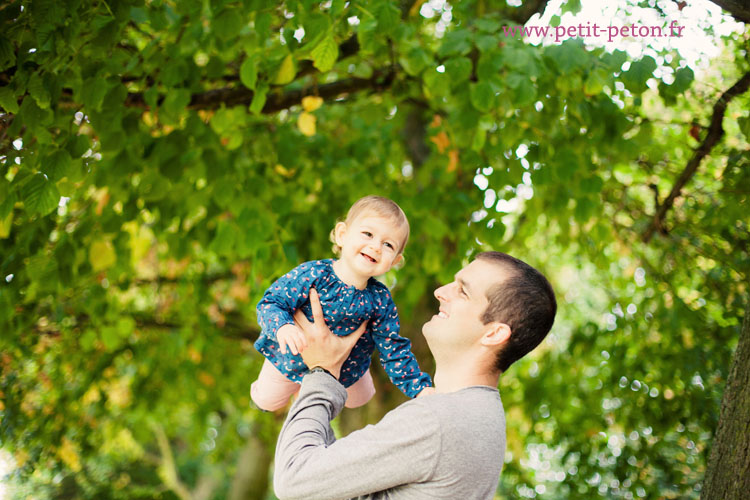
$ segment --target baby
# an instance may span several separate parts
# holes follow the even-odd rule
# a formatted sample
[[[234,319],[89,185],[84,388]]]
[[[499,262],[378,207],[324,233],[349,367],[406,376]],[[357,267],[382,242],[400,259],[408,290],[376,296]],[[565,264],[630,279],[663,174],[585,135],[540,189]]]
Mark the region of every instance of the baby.
[[[387,287],[374,278],[385,273],[402,260],[402,254],[409,235],[409,225],[404,213],[394,201],[378,196],[367,196],[357,201],[350,209],[344,222],[337,223],[332,233],[334,252],[340,258],[307,262],[298,266],[277,280],[265,293],[257,307],[258,320],[263,331],[254,346],[266,358],[257,379],[251,386],[251,398],[263,410],[274,411],[284,407],[291,396],[299,390],[302,378],[308,369],[299,354],[306,345],[304,334],[293,322],[294,310],[301,309],[312,322],[312,313],[309,301],[309,288],[315,288],[319,295],[327,325],[333,333],[343,336],[353,332],[365,321],[369,321],[365,333],[358,341],[342,367],[340,381],[347,388],[348,396],[346,406],[352,408],[362,406],[373,397],[375,390],[369,367],[373,350],[378,348],[380,361],[394,384],[410,398],[433,391],[430,376],[421,371],[411,350],[411,341],[399,335],[399,322],[397,310]]]

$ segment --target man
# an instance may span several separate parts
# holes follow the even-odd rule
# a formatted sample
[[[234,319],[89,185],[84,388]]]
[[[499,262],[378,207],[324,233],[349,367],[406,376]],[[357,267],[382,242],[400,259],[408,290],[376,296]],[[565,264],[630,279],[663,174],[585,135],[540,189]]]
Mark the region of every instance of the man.
[[[375,499],[492,499],[497,487],[505,453],[505,416],[497,388],[500,373],[539,344],[551,328],[556,310],[554,294],[549,283],[541,273],[519,260],[500,252],[485,252],[456,274],[454,281],[436,290],[435,295],[440,304],[439,311],[423,327],[422,331],[436,362],[435,393],[406,402],[386,415],[380,422],[336,440],[329,423],[343,408],[347,392],[337,380],[343,363],[365,326],[347,337],[336,337],[326,327],[317,297],[311,293],[315,323],[309,323],[302,313],[294,316],[309,342],[302,355],[311,372],[304,376],[298,399],[293,405],[280,434],[276,450],[274,484],[277,496],[282,499],[344,499],[353,497]]]

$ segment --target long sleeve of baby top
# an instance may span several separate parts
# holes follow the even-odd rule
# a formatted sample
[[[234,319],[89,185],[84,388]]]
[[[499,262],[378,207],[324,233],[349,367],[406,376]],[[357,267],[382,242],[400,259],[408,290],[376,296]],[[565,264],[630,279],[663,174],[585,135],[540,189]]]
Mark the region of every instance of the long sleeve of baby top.
[[[326,323],[333,333],[342,336],[354,332],[363,321],[369,321],[367,330],[357,343],[341,369],[341,382],[347,388],[364,375],[369,367],[372,353],[377,347],[380,360],[393,383],[409,397],[414,397],[431,384],[429,375],[421,371],[411,350],[411,342],[399,334],[399,323],[397,311],[387,287],[372,277],[363,291],[341,281],[333,270],[333,260],[327,259],[304,263],[287,273],[271,285],[257,306],[258,319],[262,332],[255,344],[256,349],[289,379],[299,383],[308,369],[299,355],[281,354],[275,333],[282,325],[293,323],[293,312],[300,308],[311,322],[313,318],[309,298],[309,291],[312,286],[318,291]]]

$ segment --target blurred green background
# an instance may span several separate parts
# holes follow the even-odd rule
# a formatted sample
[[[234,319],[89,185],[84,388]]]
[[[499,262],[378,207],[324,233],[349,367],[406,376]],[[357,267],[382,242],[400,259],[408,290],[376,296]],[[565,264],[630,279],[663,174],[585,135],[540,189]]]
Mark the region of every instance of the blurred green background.
[[[0,460],[3,466],[0,497],[28,499],[273,499],[270,464],[282,415],[260,414],[249,402],[249,387],[263,360],[251,346],[258,334],[254,305],[273,280],[302,261],[332,256],[328,232],[356,198],[376,192],[399,202],[413,227],[404,267],[382,278],[392,288],[403,326],[423,367],[433,369],[419,327],[438,307],[431,293],[480,250],[498,249],[527,261],[548,274],[558,294],[559,315],[551,334],[536,352],[510,369],[499,384],[508,421],[508,448],[497,498],[699,498],[748,294],[750,154],[748,35],[740,9],[732,16],[708,1],[424,1],[18,0],[0,5]],[[685,27],[682,38],[622,38],[511,36],[517,26],[626,25],[667,26],[674,21]],[[345,411],[335,424],[340,436],[379,418],[405,399],[374,362],[377,397],[363,409]]]

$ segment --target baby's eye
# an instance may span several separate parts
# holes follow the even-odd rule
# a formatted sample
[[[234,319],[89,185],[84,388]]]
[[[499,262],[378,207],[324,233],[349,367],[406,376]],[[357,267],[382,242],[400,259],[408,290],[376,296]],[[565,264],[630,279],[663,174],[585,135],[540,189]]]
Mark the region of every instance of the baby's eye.
[[[389,242],[385,242],[384,245],[390,249],[393,250],[394,248],[394,246]]]
[[[361,233],[367,237],[372,237],[372,233],[368,231],[364,231]]]

